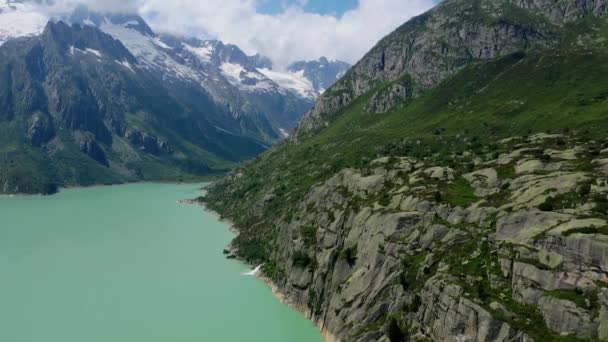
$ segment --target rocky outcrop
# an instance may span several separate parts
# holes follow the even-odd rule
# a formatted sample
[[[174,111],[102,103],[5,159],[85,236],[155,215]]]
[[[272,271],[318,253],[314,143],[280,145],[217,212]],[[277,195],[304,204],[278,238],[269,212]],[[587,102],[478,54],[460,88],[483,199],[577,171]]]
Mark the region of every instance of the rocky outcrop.
[[[102,147],[98,144],[94,137],[90,134],[85,133],[81,132],[77,132],[76,136],[76,140],[79,146],[80,151],[99,163],[107,167],[109,166],[109,162],[107,158],[106,154]]]
[[[527,341],[531,340],[526,334],[513,329],[506,323],[496,319],[491,313],[471,300],[466,298],[463,289],[456,285],[451,285],[439,282],[428,285],[421,293],[423,305],[420,311],[420,322],[424,326],[423,330],[428,330],[427,335],[438,341],[495,341],[499,342],[508,341]]]
[[[160,140],[155,136],[147,133],[143,133],[139,131],[133,130],[128,130],[125,134],[125,138],[134,146],[138,148],[147,153],[154,155],[158,155],[164,152],[170,152],[170,148],[166,142],[162,140]]]
[[[52,120],[49,116],[42,113],[35,113],[30,119],[28,125],[26,133],[26,138],[30,141],[33,146],[39,147],[48,142],[54,137],[55,133],[53,124]]]
[[[375,93],[371,100],[365,108],[367,112],[379,114],[380,113],[385,113],[396,107],[399,104],[405,103],[408,100],[412,99],[414,97],[412,84],[392,84],[385,89]]]
[[[211,187],[205,200],[211,208],[233,219],[240,234],[235,240],[236,255],[246,261],[265,263],[264,272],[282,298],[304,312],[336,341],[509,341],[608,340],[606,306],[608,235],[608,143],[603,134],[592,130],[596,123],[554,113],[557,102],[569,110],[591,116],[599,107],[589,111],[553,96],[537,108],[535,95],[512,89],[523,83],[533,82],[526,92],[569,90],[559,95],[569,99],[575,65],[554,64],[554,47],[589,50],[576,61],[582,64],[604,48],[604,38],[582,28],[606,15],[606,1],[552,0],[447,0],[388,35],[319,100],[300,127],[293,141],[273,150]],[[568,126],[571,120],[590,131],[580,131]],[[549,125],[549,120],[564,120],[564,124]],[[585,70],[599,70],[598,61]],[[564,78],[554,84],[549,78]]]
[[[538,153],[539,147],[562,137],[545,137],[541,140],[533,136],[524,141],[528,148],[522,149],[518,139],[505,140],[498,158],[480,162],[474,170],[464,173],[449,167],[431,164],[409,157],[378,158],[361,169],[348,168],[312,187],[303,200],[291,206],[289,216],[272,221],[278,236],[270,258],[268,278],[283,300],[304,312],[336,341],[394,341],[394,333],[415,340],[452,341],[542,341],[564,336],[581,339],[606,340],[606,288],[608,284],[608,235],[606,213],[593,209],[593,202],[608,194],[608,188],[597,186],[586,188],[585,184],[602,184],[604,177],[594,170],[578,170],[578,165],[590,165],[594,141],[583,145],[555,148],[546,162],[560,166],[554,171],[539,169],[517,175],[516,167]],[[448,193],[468,187],[475,197],[464,206],[460,197],[455,205]],[[578,151],[576,159],[560,158],[573,150]],[[544,203],[553,195],[554,206],[548,209]],[[505,156],[509,156],[508,168],[504,166]],[[241,252],[230,249],[240,258]]]

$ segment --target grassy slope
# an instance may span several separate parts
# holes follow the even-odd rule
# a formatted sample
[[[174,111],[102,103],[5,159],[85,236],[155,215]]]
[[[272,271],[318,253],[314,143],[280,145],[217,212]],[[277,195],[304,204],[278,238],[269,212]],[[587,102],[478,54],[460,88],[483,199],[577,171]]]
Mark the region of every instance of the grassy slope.
[[[349,167],[363,168],[374,158],[382,156],[412,156],[440,163],[453,153],[460,153],[466,150],[480,152],[502,138],[539,132],[578,130],[590,136],[605,136],[608,128],[608,67],[606,63],[608,52],[604,42],[596,40],[586,45],[594,48],[582,48],[576,43],[564,45],[554,50],[530,55],[518,54],[485,63],[474,63],[431,92],[386,114],[368,114],[363,109],[372,95],[363,96],[337,114],[335,120],[329,127],[297,144],[284,143],[238,171],[242,175],[235,182],[223,181],[211,189],[207,199],[211,208],[232,219],[242,232],[235,242],[246,259],[267,261],[272,248],[275,232],[267,227],[274,218],[288,217],[291,205],[295,205],[315,183],[328,179],[340,170]],[[605,23],[592,21],[571,30],[574,34],[590,28],[597,32],[608,33]],[[255,206],[269,192],[279,196],[262,210]],[[566,41],[580,42],[579,38]],[[457,168],[466,165],[450,165]]]

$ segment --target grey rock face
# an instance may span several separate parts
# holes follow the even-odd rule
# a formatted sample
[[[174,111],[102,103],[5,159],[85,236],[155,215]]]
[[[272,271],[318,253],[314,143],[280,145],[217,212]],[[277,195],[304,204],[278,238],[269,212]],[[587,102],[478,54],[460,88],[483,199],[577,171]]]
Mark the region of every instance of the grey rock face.
[[[29,141],[35,146],[39,147],[51,140],[55,134],[53,125],[52,120],[49,116],[42,113],[35,113],[30,119],[28,125],[26,136]]]
[[[502,158],[485,161],[468,173],[408,157],[384,157],[371,161],[360,169],[344,169],[327,180],[314,185],[300,202],[291,204],[289,218],[278,218],[271,223],[277,227],[278,238],[272,250],[271,261],[281,272],[273,281],[282,298],[299,309],[338,341],[388,341],[389,329],[398,329],[411,340],[452,341],[548,341],[560,336],[603,341],[608,339],[608,289],[608,235],[605,215],[587,210],[588,202],[608,193],[599,163],[590,171],[576,170],[573,166],[579,159],[561,158],[575,150],[582,157],[589,147],[573,146],[553,151],[551,162],[564,161],[559,170],[548,172],[542,169],[517,175],[514,171],[521,161],[529,160],[547,140],[532,136],[524,142],[529,148],[523,151],[521,144],[501,150],[510,160],[507,171]],[[560,208],[550,211],[538,210],[548,190],[568,195],[588,182],[592,182],[594,194],[583,197],[571,208]],[[433,193],[454,183],[463,178],[470,186],[478,200],[466,205],[455,205],[434,199]],[[277,200],[267,192],[260,201]],[[508,181],[511,187],[499,186]],[[510,178],[496,170],[502,169]]]
[[[508,324],[495,319],[488,311],[465,297],[462,289],[458,286],[441,283],[428,284],[421,294],[423,305],[419,312],[419,318],[424,327],[434,339],[444,341],[498,341],[532,341],[527,335],[511,328]]]
[[[80,151],[104,166],[109,166],[109,162],[105,153],[101,146],[97,142],[94,137],[90,134],[79,132],[77,132],[76,136],[76,140],[80,147]]]
[[[371,91],[377,92],[368,108],[372,112],[386,112],[407,98],[407,93],[399,87],[379,91],[375,88],[384,83],[393,83],[404,77],[411,78],[414,97],[434,87],[475,60],[491,59],[519,52],[552,45],[556,42],[561,27],[571,21],[587,15],[604,16],[607,12],[606,0],[569,0],[558,2],[550,0],[528,0],[522,1],[500,0],[447,0],[432,10],[411,20],[383,39],[335,85],[319,99],[311,111],[307,113],[298,129],[298,136],[323,128],[331,121],[336,113],[354,99]],[[526,20],[513,19],[508,14],[519,10],[528,10],[535,13]]]
[[[139,131],[128,130],[125,134],[125,138],[134,146],[144,151],[153,155],[158,155],[164,152],[170,152],[170,149],[167,143],[159,139],[155,136],[147,133],[143,133]]]
[[[413,98],[413,90],[410,84],[394,84],[385,89],[380,91],[375,94],[374,95],[369,103],[365,108],[367,112],[376,113],[385,113],[394,108],[399,104],[403,103],[408,100]]]

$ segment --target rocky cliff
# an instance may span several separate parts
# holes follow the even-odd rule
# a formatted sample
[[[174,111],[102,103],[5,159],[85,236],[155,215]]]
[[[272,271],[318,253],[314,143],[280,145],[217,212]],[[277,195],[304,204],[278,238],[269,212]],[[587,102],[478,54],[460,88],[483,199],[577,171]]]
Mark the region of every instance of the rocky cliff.
[[[286,302],[302,310],[323,329],[340,341],[402,341],[407,337],[414,340],[454,341],[608,340],[608,275],[607,166],[608,145],[570,135],[537,134],[526,138],[516,137],[500,141],[493,152],[495,159],[481,160],[481,156],[467,153],[454,157],[473,164],[465,173],[410,157],[385,157],[370,161],[361,169],[344,169],[329,179],[312,187],[300,202],[292,205],[288,217],[273,221],[277,233],[266,273]],[[275,198],[268,195],[258,203],[258,210],[271,205]],[[236,173],[227,181],[235,185],[243,175]]]
[[[322,328],[330,341],[608,341],[608,230],[607,147],[608,69],[603,62],[608,55],[605,1],[447,1],[390,34],[318,101],[292,141],[285,142],[211,186],[201,202],[233,221],[239,234],[231,245],[235,256],[250,263],[264,263],[264,275],[286,301],[301,310]]]

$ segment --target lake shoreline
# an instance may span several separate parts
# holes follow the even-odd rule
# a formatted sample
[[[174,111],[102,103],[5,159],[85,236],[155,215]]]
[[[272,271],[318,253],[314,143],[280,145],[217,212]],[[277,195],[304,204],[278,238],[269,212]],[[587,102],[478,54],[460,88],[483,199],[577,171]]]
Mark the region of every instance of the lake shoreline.
[[[146,180],[136,181],[120,182],[108,184],[75,185],[57,188],[57,191],[50,193],[27,193],[23,192],[11,193],[4,193],[0,192],[0,197],[47,197],[56,195],[65,190],[82,189],[91,189],[111,187],[116,187],[134,185],[158,184],[165,185],[185,185],[208,184],[220,178],[222,176],[204,176],[199,179],[195,179],[186,181],[160,181]]]
[[[280,288],[280,287],[269,278],[258,272],[255,277],[268,286],[275,297],[283,304],[299,312],[300,312],[320,330],[322,336],[326,342],[340,342],[337,336],[332,333],[326,328],[324,327],[323,322],[311,320],[311,314],[310,310],[306,307],[296,303],[291,300]]]
[[[340,342],[337,336],[336,336],[323,326],[323,322],[318,322],[311,319],[310,310],[304,306],[298,304],[294,302],[282,291],[278,285],[274,283],[271,279],[263,275],[261,271],[258,271],[255,275],[257,279],[268,286],[275,298],[281,302],[282,304],[303,314],[307,320],[311,321],[320,331],[325,342]],[[209,208],[202,202],[195,200],[184,200],[180,203],[185,203],[198,205],[204,210],[217,218],[221,222],[228,226],[228,230],[237,237],[239,233],[230,219],[224,218],[217,212]],[[235,259],[240,262],[251,267],[256,267],[239,258],[231,242],[224,250],[230,251],[229,258]]]

